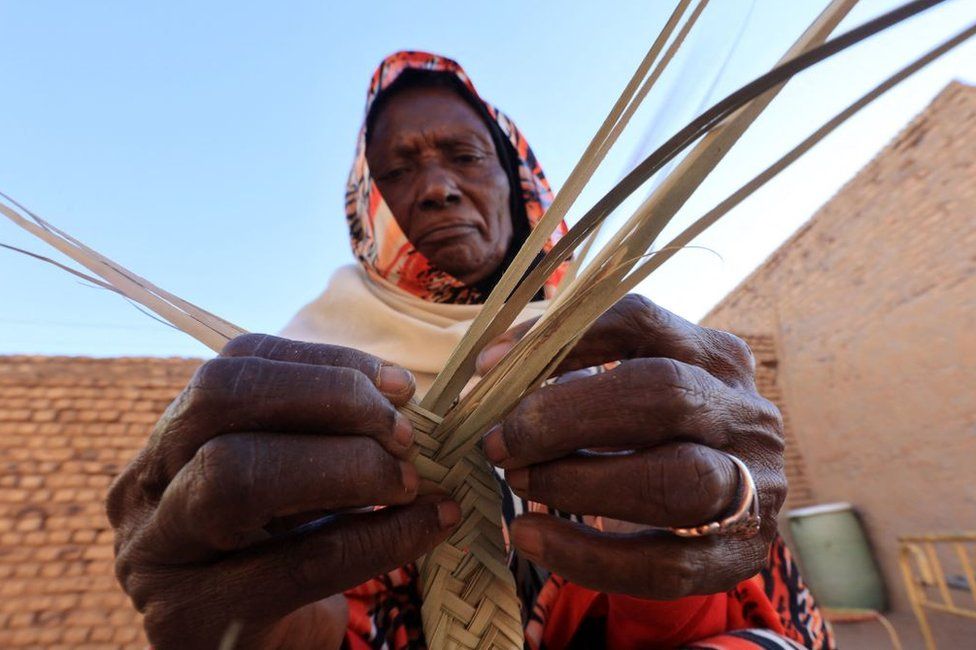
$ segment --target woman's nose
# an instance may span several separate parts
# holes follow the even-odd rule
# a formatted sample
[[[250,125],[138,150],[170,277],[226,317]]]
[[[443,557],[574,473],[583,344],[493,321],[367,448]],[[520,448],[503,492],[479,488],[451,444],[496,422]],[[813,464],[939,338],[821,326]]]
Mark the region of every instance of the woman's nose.
[[[437,210],[459,204],[461,200],[460,192],[450,175],[441,169],[430,169],[419,178],[420,185],[418,193],[418,207],[423,210]]]

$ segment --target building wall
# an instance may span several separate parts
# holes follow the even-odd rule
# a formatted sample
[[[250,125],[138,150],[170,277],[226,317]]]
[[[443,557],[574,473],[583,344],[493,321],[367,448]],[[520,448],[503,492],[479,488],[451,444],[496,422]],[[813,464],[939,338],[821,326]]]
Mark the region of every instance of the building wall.
[[[920,532],[976,529],[976,289],[976,88],[954,83],[941,93],[935,101],[779,250],[703,319],[705,324],[741,332],[773,333],[780,366],[779,381],[814,494],[819,502],[851,501],[861,510],[898,608],[906,607],[896,563],[896,536]]]
[[[43,357],[0,357],[0,628],[0,648],[144,648],[146,643],[138,616],[116,583],[113,568],[113,536],[104,513],[104,497],[110,481],[144,443],[151,426],[200,362],[176,359],[98,359]]]
[[[138,616],[116,583],[113,568],[113,535],[104,512],[104,499],[110,481],[143,445],[152,425],[199,364],[200,360],[115,358],[0,357],[0,456],[3,470],[0,480],[0,648],[144,648],[146,643]],[[757,383],[762,394],[779,403],[775,349],[769,336],[748,339],[757,357]],[[790,453],[788,466],[795,499],[810,498],[799,456]]]

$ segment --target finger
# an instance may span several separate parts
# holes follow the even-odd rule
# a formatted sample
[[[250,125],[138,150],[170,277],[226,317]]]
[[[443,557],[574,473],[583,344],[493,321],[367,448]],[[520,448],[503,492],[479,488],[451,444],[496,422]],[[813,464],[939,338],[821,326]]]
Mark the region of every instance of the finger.
[[[783,448],[778,434],[779,416],[775,408],[763,399],[745,391],[732,389],[699,367],[669,359],[651,358],[628,361],[610,371],[565,383],[546,386],[527,396],[502,423],[484,438],[483,447],[488,458],[499,467],[511,469],[556,459],[581,449],[650,447],[676,440],[686,440],[721,450],[728,445],[732,436],[755,436],[755,444],[761,443],[774,450]]]
[[[375,386],[397,406],[405,405],[415,392],[415,380],[412,374],[405,369],[386,362],[372,355],[350,348],[334,345],[309,343],[262,334],[246,334],[235,338],[226,344],[221,352],[222,357],[257,357],[278,361],[313,365],[336,366],[358,370],[372,380]]]
[[[417,471],[410,463],[393,457],[371,439],[363,437],[333,437],[286,434],[231,434],[214,438],[203,445],[167,488],[154,515],[132,541],[133,548],[147,561],[165,564],[177,564],[210,558],[219,552],[235,550],[268,536],[262,529],[271,519],[318,510],[334,510],[353,507],[404,504],[416,498],[419,481]]]
[[[146,452],[147,457],[163,464],[161,480],[166,484],[207,440],[223,434],[247,431],[267,431],[332,435],[359,435],[373,438],[391,453],[405,456],[413,440],[412,425],[361,371],[351,368],[290,363],[253,357],[221,358],[210,360],[199,368],[182,394],[168,409],[159,428],[150,438]]]
[[[483,376],[501,360],[528,332],[538,319],[537,317],[514,326],[488,343],[476,358],[476,371]]]
[[[737,468],[726,454],[701,445],[690,443],[676,443],[630,453],[606,455],[578,455],[560,460],[507,471],[506,480],[519,496],[562,511],[583,515],[596,515],[659,527],[690,527],[716,520],[733,510],[739,499],[739,477]]]
[[[370,578],[406,565],[431,550],[447,537],[461,519],[460,507],[453,501],[441,496],[434,496],[406,505],[369,513],[348,516],[316,533],[296,539],[287,555],[279,553],[262,553],[262,562],[252,568],[258,572],[267,571],[277,589],[272,587],[270,597],[295,606],[307,601],[309,592],[317,599],[361,584]]]
[[[683,319],[637,294],[630,294],[619,301],[592,325],[555,372],[557,374],[620,360],[647,357],[668,357],[692,365],[700,366],[731,385],[752,385],[754,359],[748,346],[739,338],[729,333],[702,327]],[[513,328],[488,345],[478,357],[479,372],[483,374],[502,358],[531,328],[530,321]]]
[[[122,583],[138,609],[144,612],[144,623],[153,644],[162,647],[184,647],[187,627],[198,637],[209,632],[216,637],[200,647],[217,647],[221,633],[231,621],[251,623],[276,621],[303,606],[342,592],[411,562],[431,550],[447,537],[460,519],[460,508],[451,500],[419,500],[411,504],[363,514],[347,515],[327,525],[318,525],[237,553],[219,562],[186,570],[186,580],[173,580],[181,569],[165,567],[130,574]],[[159,572],[170,575],[168,591],[159,590]],[[180,630],[170,623],[181,620]]]
[[[592,528],[547,515],[531,514],[516,518],[511,530],[513,545],[528,559],[577,584],[594,590],[660,600],[671,600],[688,596],[725,592],[759,572],[766,564],[770,538],[764,535],[745,540],[736,538],[715,536],[692,539],[678,538],[662,531],[647,531],[635,534],[618,535],[603,533]]]

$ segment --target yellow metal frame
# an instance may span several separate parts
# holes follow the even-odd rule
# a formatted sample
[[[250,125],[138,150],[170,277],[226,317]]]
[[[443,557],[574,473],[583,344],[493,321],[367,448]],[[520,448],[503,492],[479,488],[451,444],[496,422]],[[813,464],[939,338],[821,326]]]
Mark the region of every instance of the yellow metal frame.
[[[919,624],[927,650],[937,650],[926,609],[968,618],[976,619],[976,575],[973,570],[976,547],[976,531],[950,534],[937,534],[900,537],[899,561],[906,589],[911,605]],[[966,605],[960,604],[954,600],[946,581],[944,570],[938,554],[939,548],[952,550],[958,559],[970,591],[969,596],[961,596],[972,602]],[[939,599],[928,599],[929,588],[936,588]]]
[[[866,621],[876,621],[881,625],[888,635],[894,650],[903,650],[903,646],[896,630],[889,620],[876,610],[857,608],[841,608],[821,607],[822,613],[831,624],[848,623],[858,623]]]

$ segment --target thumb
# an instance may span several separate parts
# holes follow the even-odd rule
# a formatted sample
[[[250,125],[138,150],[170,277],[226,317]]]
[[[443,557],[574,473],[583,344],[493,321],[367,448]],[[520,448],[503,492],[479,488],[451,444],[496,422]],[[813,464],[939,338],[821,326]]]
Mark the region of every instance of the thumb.
[[[478,356],[476,362],[476,369],[479,375],[484,375],[489,371],[520,341],[539,318],[534,318],[514,326],[491,341],[486,345]]]

